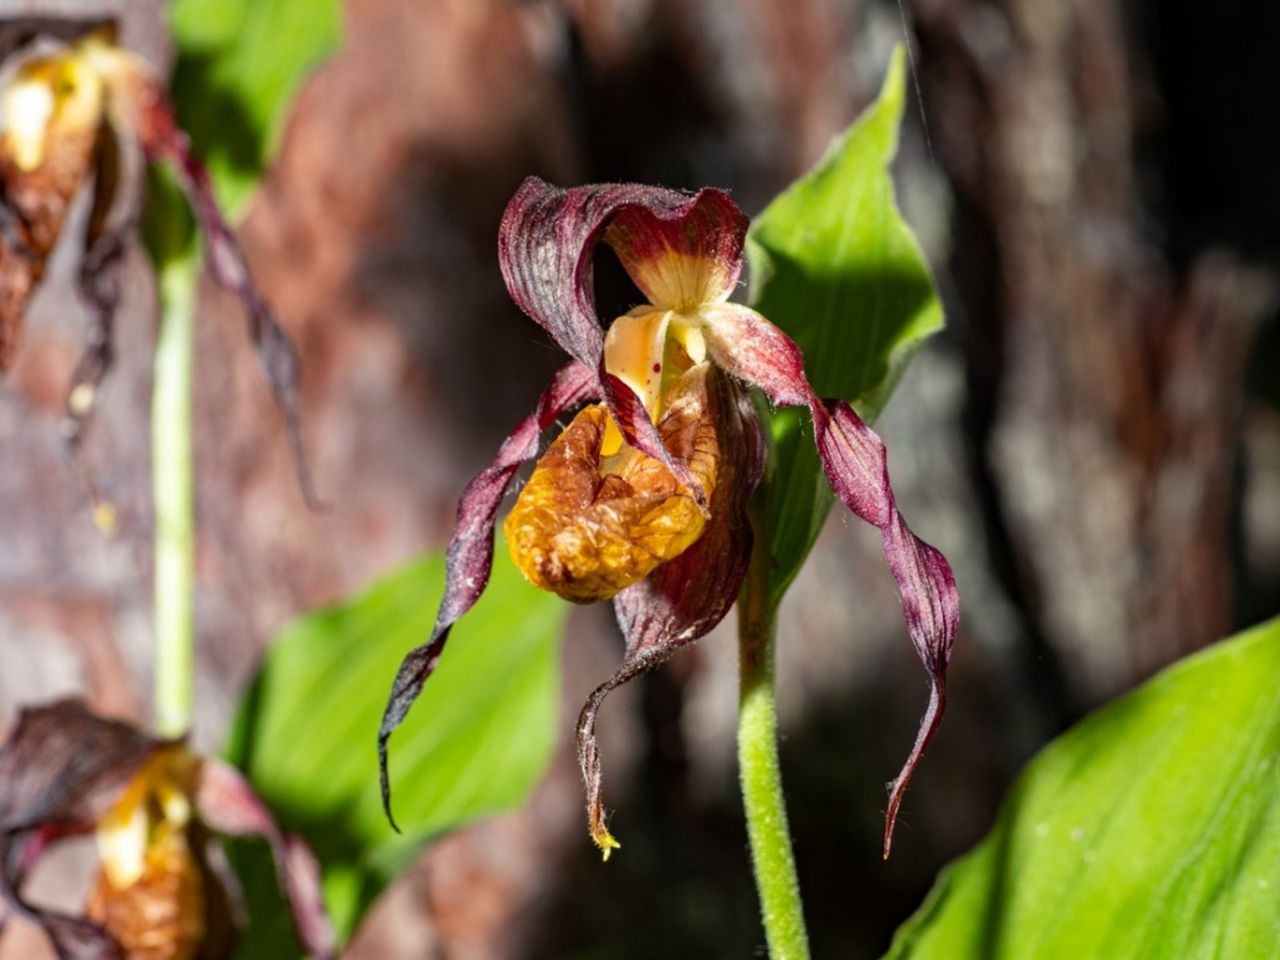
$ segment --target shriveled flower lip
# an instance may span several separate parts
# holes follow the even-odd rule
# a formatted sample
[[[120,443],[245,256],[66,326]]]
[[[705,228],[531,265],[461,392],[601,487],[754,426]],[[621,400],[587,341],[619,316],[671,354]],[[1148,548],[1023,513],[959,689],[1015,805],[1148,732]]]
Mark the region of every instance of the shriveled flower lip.
[[[306,464],[297,422],[299,363],[293,345],[252,280],[247,261],[216,202],[209,177],[177,122],[160,77],[140,58],[116,46],[112,24],[86,24],[78,30],[68,21],[37,21],[15,37],[22,42],[54,34],[68,42],[64,49],[22,61],[0,94],[4,122],[0,138],[0,374],[10,366],[17,349],[24,314],[67,219],[71,204],[82,186],[93,181],[93,205],[84,237],[79,283],[91,324],[89,345],[74,374],[66,405],[68,432],[74,445],[93,406],[95,395],[114,358],[114,316],[120,301],[120,265],[137,231],[141,204],[140,161],[171,164],[186,194],[202,237],[209,277],[242,300],[248,316],[250,335],[286,426],[304,496],[314,506],[319,504]],[[0,43],[0,55],[13,52]]]
[[[536,411],[505,441],[495,464],[470,483],[459,504],[457,528],[449,545],[444,599],[430,640],[406,655],[395,680],[378,736],[383,796],[390,817],[387,743],[434,669],[452,626],[474,603],[487,583],[492,561],[494,524],[501,499],[520,464],[537,455],[539,435],[559,416],[581,402],[599,401],[629,447],[661,463],[706,512],[705,529],[691,545],[612,597],[626,643],[622,667],[590,696],[579,718],[577,738],[592,837],[606,855],[617,844],[604,825],[595,721],[601,701],[612,689],[656,665],[718,624],[738,596],[750,555],[751,533],[745,507],[762,474],[765,452],[757,416],[743,385],[759,388],[773,406],[804,406],[811,413],[818,450],[831,488],[857,516],[880,529],[886,558],[900,590],[908,632],[932,682],[929,703],[908,760],[890,787],[884,843],[886,857],[903,791],[940,722],[945,704],[945,672],[958,624],[958,600],[952,573],[943,555],[913,535],[897,509],[888,478],[885,447],[846,401],[818,398],[806,380],[801,351],[789,337],[752,309],[727,302],[741,272],[747,219],[725,193],[708,187],[693,196],[661,188],[606,184],[562,190],[531,176],[518,190],[504,214],[499,235],[499,264],[512,297],[573,358],[546,390]],[[712,490],[663,439],[653,419],[657,360],[670,336],[678,336],[692,362],[709,362],[720,462]],[[592,285],[592,256],[599,241],[611,247],[650,303],[617,320],[607,336],[596,313]],[[539,471],[556,463],[556,446],[539,467],[534,501],[545,495]],[[561,471],[562,483],[578,482],[583,469]]]
[[[64,700],[22,711],[7,741],[0,748],[0,900],[17,914],[41,926],[63,959],[102,960],[127,957],[127,951],[103,924],[144,924],[139,933],[154,938],[156,920],[192,905],[165,903],[163,897],[192,896],[177,872],[195,869],[191,861],[203,862],[203,831],[264,837],[269,842],[302,945],[316,958],[336,957],[335,939],[321,900],[318,866],[302,839],[282,831],[243,777],[226,763],[190,754],[180,742],[152,737],[125,723],[98,717],[77,700]],[[63,837],[98,831],[102,872],[88,907],[93,919],[35,906],[22,896],[23,883],[50,844]],[[147,809],[160,808],[160,822],[173,830],[147,828]],[[194,849],[166,845],[178,833]],[[228,936],[232,930],[196,930],[204,936]],[[174,875],[149,883],[156,868]],[[205,900],[218,891],[205,887]]]
[[[625,450],[607,457],[605,451],[612,422],[602,404],[583,409],[541,459],[504,523],[512,559],[533,584],[577,603],[608,599],[686,551],[704,533],[706,522],[694,498],[658,460]],[[672,456],[687,464],[705,492],[716,490],[719,467],[728,452],[721,449],[712,370],[705,361],[681,374],[666,393],[666,407],[657,429]]]

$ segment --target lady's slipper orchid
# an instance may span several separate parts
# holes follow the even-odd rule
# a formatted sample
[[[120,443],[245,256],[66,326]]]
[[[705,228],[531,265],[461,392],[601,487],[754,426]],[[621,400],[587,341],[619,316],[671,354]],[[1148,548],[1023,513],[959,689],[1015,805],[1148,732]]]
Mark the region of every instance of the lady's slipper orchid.
[[[143,60],[115,45],[111,24],[81,27],[79,38],[51,54],[30,55],[16,67],[0,91],[0,374],[12,364],[25,312],[81,187],[92,182],[93,199],[80,270],[80,291],[91,313],[90,344],[74,375],[67,401],[68,432],[74,443],[93,405],[97,389],[112,363],[114,315],[120,299],[118,270],[138,224],[141,203],[140,162],[169,162],[177,172],[202,235],[209,274],[216,283],[236,295],[246,307],[250,332],[278,406],[284,415],[304,494],[315,502],[297,427],[298,360],[293,346],[251,278],[246,259],[218,207],[207,172],[192,152],[188,138],[179,128],[160,79]],[[29,40],[48,38],[54,23],[35,22]],[[64,38],[74,25],[61,23]]]
[[[78,701],[66,700],[22,712],[7,742],[0,749],[0,898],[14,913],[42,926],[62,960],[209,960],[230,956],[235,932],[234,878],[211,857],[210,830],[230,835],[261,835],[269,841],[302,945],[314,958],[336,957],[335,941],[321,898],[317,863],[303,841],[282,831],[238,771],[219,761],[192,755],[180,742],[153,738],[124,723],[96,717]],[[89,832],[95,833],[100,862],[82,917],[35,906],[22,895],[22,884],[52,841]]]
[[[617,686],[652,668],[720,622],[739,595],[753,543],[745,506],[761,477],[766,448],[746,386],[759,387],[772,405],[808,407],[823,468],[834,491],[856,515],[880,529],[887,562],[898,584],[910,638],[931,679],[930,699],[913,748],[890,790],[884,844],[886,856],[903,792],[944,713],[945,673],[958,622],[958,597],[946,558],[912,534],[896,507],[888,478],[884,445],[844,400],[821,400],[809,386],[798,346],[757,312],[727,301],[740,276],[747,219],[725,193],[706,188],[694,196],[640,185],[599,185],[563,190],[529,177],[509,204],[499,231],[499,260],[511,297],[571,356],[529,416],[504,443],[494,464],[471,482],[459,503],[457,528],[449,546],[446,589],[432,637],[405,657],[394,683],[379,735],[383,797],[389,811],[386,745],[435,667],[452,625],[476,602],[490,575],[497,508],[519,465],[537,455],[539,434],[570,408],[589,401],[540,460],[504,524],[513,559],[530,581],[577,603],[612,598],[626,644],[621,668],[589,696],[577,727],[578,754],[587,791],[590,835],[606,856],[617,843],[604,825],[595,721],[602,699]],[[602,328],[594,307],[591,260],[598,241],[610,247],[649,302]]]

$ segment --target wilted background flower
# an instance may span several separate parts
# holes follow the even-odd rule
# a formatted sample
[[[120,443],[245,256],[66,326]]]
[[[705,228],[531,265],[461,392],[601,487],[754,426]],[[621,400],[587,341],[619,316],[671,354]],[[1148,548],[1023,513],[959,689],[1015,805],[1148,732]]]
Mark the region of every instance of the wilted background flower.
[[[217,759],[196,757],[182,743],[154,738],[125,723],[97,717],[74,699],[22,711],[0,751],[0,898],[5,904],[0,927],[11,913],[38,924],[64,960],[212,960],[232,956],[240,907],[237,881],[211,839],[210,832],[262,836],[270,843],[301,941],[317,960],[336,956],[333,936],[320,898],[319,875],[314,857],[298,837],[285,834],[238,772]],[[81,915],[40,906],[25,895],[23,886],[54,842],[87,832],[95,835],[99,863]]]
[[[12,364],[26,310],[78,194],[92,191],[92,211],[82,239],[78,287],[92,318],[88,345],[67,391],[65,431],[75,445],[115,356],[114,333],[120,297],[118,271],[128,245],[136,239],[143,214],[143,164],[172,164],[199,229],[211,278],[241,299],[248,313],[250,334],[286,425],[304,492],[313,504],[317,502],[306,466],[297,418],[298,363],[294,347],[253,283],[247,263],[218,205],[209,176],[178,124],[162,78],[146,60],[118,45],[114,21],[99,24],[64,21],[53,30],[44,30],[41,21],[18,22],[6,67],[13,72],[0,90],[4,126],[0,141],[0,223],[0,374]],[[100,524],[114,527],[114,516],[99,511]],[[72,35],[59,45],[58,32]]]

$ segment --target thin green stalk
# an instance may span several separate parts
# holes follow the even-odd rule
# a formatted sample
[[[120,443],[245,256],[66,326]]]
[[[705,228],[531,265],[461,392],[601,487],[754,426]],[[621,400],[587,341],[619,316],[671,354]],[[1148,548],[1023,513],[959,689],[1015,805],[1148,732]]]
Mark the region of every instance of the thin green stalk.
[[[155,520],[155,619],[156,641],[154,704],[157,730],[161,735],[176,737],[187,733],[191,724],[194,677],[194,510],[191,430],[195,289],[199,260],[192,254],[165,261],[158,272],[161,314],[155,359],[152,413],[152,477]]]
[[[810,954],[788,825],[779,764],[774,679],[774,652],[776,632],[776,612],[770,592],[768,538],[762,509],[752,517],[756,540],[739,607],[740,694],[738,736],[739,770],[755,878],[771,960],[807,960]]]

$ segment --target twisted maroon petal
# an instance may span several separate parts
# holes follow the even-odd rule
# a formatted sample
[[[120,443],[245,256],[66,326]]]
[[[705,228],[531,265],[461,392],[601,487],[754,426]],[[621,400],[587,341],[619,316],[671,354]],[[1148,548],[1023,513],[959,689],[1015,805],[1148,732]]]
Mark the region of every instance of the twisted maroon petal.
[[[216,832],[236,836],[260,836],[267,840],[274,858],[279,881],[288,901],[300,943],[310,956],[320,960],[330,960],[337,957],[336,938],[326,911],[321,890],[320,868],[310,849],[302,838],[281,830],[268,808],[239,771],[224,762],[214,759],[204,759],[201,764],[196,797],[196,805],[202,821]]]
[[[498,256],[502,275],[514,302],[551,335],[566,352],[600,376],[598,391],[629,444],[665,464],[705,507],[705,495],[684,464],[673,462],[635,393],[603,369],[603,331],[596,309],[593,287],[593,252],[602,237],[614,248],[628,272],[647,295],[657,297],[666,259],[682,257],[700,266],[706,282],[700,284],[709,300],[722,299],[734,286],[741,271],[746,219],[724,192],[708,188],[691,197],[676,190],[635,184],[607,184],[561,189],[529,176],[509,202],[499,228]]]
[[[728,305],[707,312],[707,347],[714,362],[733,375],[760,388],[775,406],[808,406],[812,416],[817,447],[832,491],[861,519],[881,530],[884,554],[901,594],[904,616],[912,643],[931,679],[930,699],[914,744],[900,774],[890,783],[883,853],[888,856],[897,815],[906,788],[924,752],[939,727],[945,707],[945,673],[958,627],[959,602],[952,570],[941,553],[914,535],[897,509],[890,484],[884,444],[845,401],[818,399],[805,377],[801,350],[787,335],[749,308]]]
[[[395,827],[391,811],[387,744],[392,733],[401,724],[437,663],[453,624],[475,604],[487,585],[492,567],[494,530],[498,508],[518,468],[537,454],[540,435],[559,417],[578,404],[598,398],[598,381],[594,369],[574,360],[558,371],[541,397],[534,413],[524,419],[503,443],[493,464],[470,481],[458,504],[456,528],[447,550],[445,590],[430,639],[405,655],[394,681],[377,737],[382,798],[387,817]]]
[[[679,557],[659,567],[649,577],[620,592],[614,599],[615,612],[626,642],[623,664],[612,677],[593,691],[580,713],[576,736],[578,757],[587,794],[590,835],[605,852],[614,844],[605,826],[601,794],[602,775],[595,732],[596,718],[605,697],[623,683],[658,666],[679,649],[706,634],[722,620],[738,597],[750,558],[753,535],[747,517],[747,505],[762,477],[766,448],[755,410],[744,390],[726,376],[713,369],[710,394],[715,403],[722,458],[711,504],[710,518],[701,537]]]

